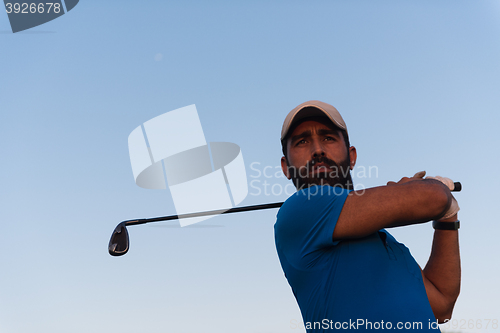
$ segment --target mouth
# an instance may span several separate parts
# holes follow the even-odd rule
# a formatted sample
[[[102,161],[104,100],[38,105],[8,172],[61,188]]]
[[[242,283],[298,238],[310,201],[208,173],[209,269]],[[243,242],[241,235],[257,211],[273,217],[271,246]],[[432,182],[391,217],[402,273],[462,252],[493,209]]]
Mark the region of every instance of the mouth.
[[[310,173],[316,173],[325,172],[329,172],[331,167],[326,164],[322,163],[317,163],[313,166],[312,167]]]

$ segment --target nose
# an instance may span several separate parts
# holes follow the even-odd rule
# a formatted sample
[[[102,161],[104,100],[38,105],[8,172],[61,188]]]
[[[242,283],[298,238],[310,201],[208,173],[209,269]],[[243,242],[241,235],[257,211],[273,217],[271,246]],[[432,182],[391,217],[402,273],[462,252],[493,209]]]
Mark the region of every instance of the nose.
[[[313,145],[311,146],[312,152],[312,156],[313,158],[324,157],[325,155],[324,147],[323,146],[320,140],[313,140]]]

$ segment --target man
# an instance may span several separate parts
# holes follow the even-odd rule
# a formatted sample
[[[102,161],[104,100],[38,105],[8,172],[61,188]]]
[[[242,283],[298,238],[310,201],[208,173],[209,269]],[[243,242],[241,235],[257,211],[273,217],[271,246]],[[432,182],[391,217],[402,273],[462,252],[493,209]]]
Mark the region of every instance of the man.
[[[281,162],[283,173],[297,186],[297,192],[286,201],[278,212],[275,228],[276,247],[283,270],[299,305],[307,332],[329,332],[335,330],[359,330],[402,329],[421,332],[439,330],[436,320],[441,323],[450,317],[460,289],[460,264],[458,242],[458,205],[446,185],[452,180],[445,178],[423,179],[425,172],[377,187],[354,192],[350,173],[356,162],[356,149],[350,145],[345,121],[333,106],[319,101],[309,101],[298,106],[289,113],[284,122],[281,136],[283,151]],[[435,229],[431,254],[426,267],[422,271],[407,248],[384,229],[432,221]]]

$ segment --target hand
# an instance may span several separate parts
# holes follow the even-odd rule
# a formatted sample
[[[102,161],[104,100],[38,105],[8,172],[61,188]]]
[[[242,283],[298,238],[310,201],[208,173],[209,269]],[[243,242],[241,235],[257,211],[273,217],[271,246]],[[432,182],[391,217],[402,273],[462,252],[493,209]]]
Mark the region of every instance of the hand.
[[[387,186],[391,186],[392,185],[405,183],[414,180],[419,179],[423,179],[426,173],[425,171],[419,171],[421,172],[417,172],[413,177],[404,177],[399,181],[397,183],[393,181],[389,181],[387,184]]]
[[[460,208],[456,199],[452,196],[452,200],[451,204],[449,208],[444,215],[439,221],[443,221],[444,220],[452,222],[457,220],[457,214]],[[426,173],[425,171],[421,171],[416,173],[413,177],[403,177],[399,182],[388,181],[387,186],[391,186],[396,184],[400,184],[419,179],[423,179]],[[451,179],[444,177],[439,176],[433,177],[428,176],[424,179],[432,179],[437,180],[441,182],[447,186],[450,190],[450,191],[454,189],[454,183]],[[454,218],[454,220],[451,219]]]
[[[460,208],[457,201],[452,194],[452,201],[449,209],[439,221],[444,221],[444,220],[448,221],[453,222],[457,220],[457,214],[460,209]],[[454,181],[449,178],[439,176],[431,177],[429,176],[424,179],[432,179],[437,180],[441,182],[447,186],[450,191],[454,189]]]

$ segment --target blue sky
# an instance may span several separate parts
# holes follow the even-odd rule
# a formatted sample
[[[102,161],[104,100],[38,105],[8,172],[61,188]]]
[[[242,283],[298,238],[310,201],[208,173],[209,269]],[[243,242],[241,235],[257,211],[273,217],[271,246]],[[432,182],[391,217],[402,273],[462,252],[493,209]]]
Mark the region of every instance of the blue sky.
[[[496,1],[235,1],[131,2],[82,0],[70,13],[38,27],[12,35],[6,13],[0,16],[1,203],[0,242],[0,332],[105,332],[304,332],[293,325],[302,318],[280,267],[274,246],[273,229],[276,210],[215,217],[192,228],[177,228],[175,223],[130,227],[131,251],[119,259],[107,255],[107,244],[113,228],[122,220],[175,214],[169,190],[144,190],[134,184],[126,138],[135,127],[160,114],[196,103],[207,141],[235,142],[241,147],[249,182],[276,184],[276,189],[288,183],[283,177],[256,177],[256,168],[277,167],[282,153],[279,138],[282,123],[288,111],[306,100],[319,99],[337,107],[347,123],[351,142],[358,149],[358,168],[374,166],[379,171],[370,177],[354,176],[355,183],[365,187],[378,186],[422,170],[461,181],[465,190],[455,196],[462,208],[460,237],[463,274],[462,290],[453,314],[460,324],[454,331],[479,332],[497,330],[484,328],[486,320],[500,319],[498,308],[498,225],[496,215],[498,179],[498,136],[500,96],[500,4]],[[407,245],[420,265],[424,266],[430,252],[433,228],[428,224],[391,230],[398,240]],[[241,205],[283,201],[287,195],[259,194],[253,188]],[[481,320],[484,327],[459,329],[461,324]]]

